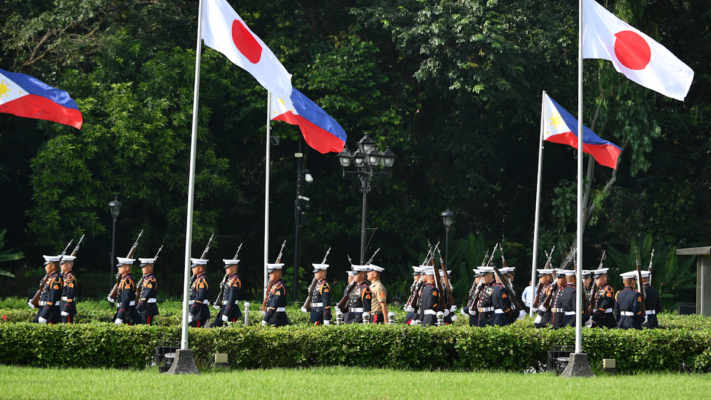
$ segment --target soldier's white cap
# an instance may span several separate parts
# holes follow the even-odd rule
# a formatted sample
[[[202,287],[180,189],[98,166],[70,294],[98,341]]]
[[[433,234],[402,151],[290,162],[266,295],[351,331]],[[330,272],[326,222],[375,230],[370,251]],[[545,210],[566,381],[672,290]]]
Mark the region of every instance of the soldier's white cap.
[[[426,275],[435,275],[434,268],[430,267],[428,267],[422,272]]]
[[[320,264],[312,263],[312,264],[314,268],[313,273],[315,273],[321,270],[325,270],[329,268],[329,264]]]
[[[240,260],[232,259],[223,259],[223,261],[225,265],[222,269],[226,269],[233,265],[237,265],[238,264]]]
[[[574,270],[564,270],[564,275],[567,276],[574,276],[576,275],[576,271]]]
[[[374,265],[372,265],[372,264],[368,266],[370,272],[379,272],[379,273],[384,271],[384,268]]]
[[[556,277],[557,278],[564,278],[566,274],[565,275],[566,270],[562,269],[555,269]]]
[[[117,257],[118,262],[117,266],[128,265],[133,265],[133,264],[135,261],[135,259]]]
[[[592,275],[592,271],[590,270],[583,270],[582,273],[582,277],[585,278],[590,278]]]
[[[475,276],[473,277],[477,278],[475,277],[480,277],[486,274],[479,269],[473,269],[474,273],[475,271]]]
[[[515,270],[516,268],[515,266],[513,267],[507,267],[506,269],[506,273],[511,274],[515,274]],[[501,271],[502,273],[504,272],[502,271]]]
[[[282,263],[272,264],[268,263],[266,264],[268,273],[271,273],[277,270],[281,270],[283,268],[284,264]]]
[[[648,278],[651,274],[651,272],[649,271],[641,271],[641,274],[642,278]]]
[[[594,277],[597,278],[608,273],[609,268],[602,268],[595,270],[594,270],[590,272],[594,273]]]
[[[367,272],[370,270],[370,266],[357,265],[353,265],[352,267],[355,275],[356,274],[363,272]]]
[[[421,275],[423,270],[423,268],[419,266],[413,266],[413,276],[417,275]]]
[[[193,268],[199,265],[206,265],[208,261],[209,260],[205,259],[191,258],[191,263],[192,261],[191,268]]]
[[[153,264],[156,262],[156,258],[139,258],[140,263],[140,267],[143,267],[149,264]]]
[[[444,276],[444,270],[440,270],[439,272],[441,276]],[[448,270],[447,272],[448,276],[451,275],[451,270]]]
[[[480,267],[478,268],[479,272],[483,275],[484,275],[495,272],[494,271],[494,269],[495,268],[486,266],[487,267]]]
[[[555,270],[553,269],[540,269],[537,271],[539,277],[546,275],[552,274]]]
[[[50,263],[51,262],[59,262],[61,258],[61,256],[51,256],[43,255],[43,256],[45,260],[44,266]]]
[[[66,255],[64,256],[63,256],[60,262],[60,265],[65,263],[67,262],[74,261],[76,258],[76,256]]]
[[[348,270],[347,273],[348,276],[353,276],[357,273],[356,272],[352,270]]]
[[[624,279],[633,279],[637,277],[637,271],[631,271],[627,272],[620,274],[620,277]]]

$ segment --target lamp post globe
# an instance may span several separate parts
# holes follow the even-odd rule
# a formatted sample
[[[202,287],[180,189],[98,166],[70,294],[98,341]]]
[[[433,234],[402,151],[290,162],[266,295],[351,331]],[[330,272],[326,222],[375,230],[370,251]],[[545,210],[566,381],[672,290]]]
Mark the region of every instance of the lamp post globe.
[[[359,149],[362,153],[367,154],[369,154],[374,148],[375,150],[375,144],[373,140],[366,134],[358,143]]]
[[[341,167],[345,168],[349,166],[350,166],[353,155],[347,147],[344,147],[344,150],[340,153],[338,155],[339,162],[341,166]]]
[[[120,211],[122,207],[122,203],[116,199],[112,201],[108,204],[108,205],[110,209],[112,216],[114,220],[119,216]]]
[[[382,155],[377,149],[372,149],[368,154],[368,161],[370,165],[374,167],[380,164],[380,162]]]
[[[381,157],[381,165],[387,168],[391,168],[394,164],[396,156],[388,147],[382,154]]]
[[[356,151],[356,152],[353,157],[354,159],[354,163],[357,168],[361,168],[364,167],[365,163],[366,157],[364,153],[360,151]]]

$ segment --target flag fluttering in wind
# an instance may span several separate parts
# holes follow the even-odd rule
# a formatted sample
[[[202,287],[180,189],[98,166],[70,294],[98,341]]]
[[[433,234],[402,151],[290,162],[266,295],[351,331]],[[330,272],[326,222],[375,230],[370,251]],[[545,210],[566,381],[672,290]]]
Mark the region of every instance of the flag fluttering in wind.
[[[54,88],[35,78],[25,74],[8,72],[0,69],[0,113],[8,113],[21,117],[45,120],[51,121],[81,129],[83,117],[77,105],[67,92]]]
[[[231,6],[224,0],[204,0],[204,8],[202,16],[202,38],[206,46],[210,47],[225,55],[228,59],[251,74],[267,90],[278,97],[288,99],[292,93],[291,76],[278,59],[260,38],[255,35]]]
[[[694,76],[693,70],[680,60],[666,48],[635,28],[619,19],[594,0],[583,0],[583,59],[605,59],[611,61],[617,71],[623,74],[631,80],[641,85],[671,98],[683,101],[688,92]]]
[[[272,112],[271,119],[286,122],[290,124],[299,126],[307,144],[314,149],[323,154],[330,152],[343,152],[347,136],[341,125],[316,104],[296,89],[292,87],[292,93],[289,99],[284,99],[273,96],[271,108]]]
[[[543,110],[544,114],[543,118],[544,140],[555,143],[563,144],[578,148],[578,123],[576,119],[556,102],[546,94],[544,94]],[[612,142],[602,139],[589,129],[590,128],[583,126],[583,151],[588,154],[592,155],[599,164],[613,169],[617,169],[617,162],[621,151],[619,147]]]

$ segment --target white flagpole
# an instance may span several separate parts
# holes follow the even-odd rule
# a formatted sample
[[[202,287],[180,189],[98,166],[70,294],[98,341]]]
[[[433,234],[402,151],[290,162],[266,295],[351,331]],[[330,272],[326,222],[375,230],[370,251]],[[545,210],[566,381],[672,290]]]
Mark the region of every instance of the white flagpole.
[[[546,92],[543,90],[542,99],[541,117],[540,124],[539,147],[538,169],[537,180],[536,203],[534,229],[533,256],[531,282],[531,304],[529,316],[534,316],[533,301],[536,295],[535,291],[536,283],[536,278],[538,250],[539,231],[540,209],[541,188],[542,182],[542,164],[544,144],[545,102]]]
[[[264,296],[266,297],[267,293],[268,281],[267,266],[268,260],[269,238],[269,201],[270,197],[269,193],[270,185],[270,144],[271,100],[272,94],[268,92],[267,114],[266,137],[266,161],[265,184],[265,218],[264,241]]]
[[[188,350],[188,307],[191,255],[194,197],[195,173],[198,117],[198,108],[200,81],[201,49],[202,41],[201,37],[202,23],[202,9],[203,1],[199,0],[197,44],[196,49],[196,67],[194,89],[194,98],[190,157],[188,199],[185,247],[185,259],[184,282],[182,316],[182,327],[181,350]]]
[[[577,156],[578,166],[577,189],[577,229],[576,246],[577,250],[576,257],[577,264],[576,277],[576,315],[575,319],[576,325],[575,354],[582,353],[582,289],[582,267],[583,253],[582,242],[583,225],[582,210],[583,188],[583,81],[583,0],[579,0],[579,41],[578,64],[578,149]]]

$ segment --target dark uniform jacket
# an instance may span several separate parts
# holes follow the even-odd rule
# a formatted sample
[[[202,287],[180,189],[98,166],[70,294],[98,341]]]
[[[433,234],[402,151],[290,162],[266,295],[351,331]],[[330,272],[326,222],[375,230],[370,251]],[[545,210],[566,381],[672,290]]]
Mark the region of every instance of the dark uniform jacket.
[[[356,285],[354,289],[351,292],[348,302],[348,310],[347,323],[362,323],[362,318],[363,310],[371,311],[372,305],[372,293],[369,286],[364,282]]]
[[[565,314],[563,308],[563,300],[562,295],[564,291],[564,287],[557,286],[556,290],[551,303],[551,310],[552,316],[551,323],[554,329],[559,329],[564,326],[564,320]]]
[[[227,316],[229,321],[234,322],[242,317],[241,309],[237,303],[241,293],[241,281],[236,273],[229,276],[222,289],[223,293],[223,298],[221,306],[221,316]]]
[[[607,283],[598,288],[596,297],[592,301],[594,302],[593,313],[593,317],[594,327],[616,328],[616,323],[613,313],[613,309],[615,308],[614,289]]]
[[[136,308],[142,317],[153,317],[159,314],[157,303],[157,281],[154,273],[144,275],[139,288],[139,298],[137,302]]]
[[[321,324],[325,321],[331,321],[331,289],[325,278],[319,281],[318,281],[314,288],[313,292],[311,293],[312,299],[310,315],[310,321],[312,324],[316,323]]]
[[[114,319],[119,319],[128,324],[139,324],[142,322],[135,305],[136,296],[135,291],[135,283],[130,273],[122,277],[118,287],[116,304],[117,306],[117,311]]]
[[[616,297],[615,314],[617,322],[617,327],[621,329],[636,329],[641,330],[642,328],[641,324],[644,320],[644,315],[642,311],[641,295],[630,286],[626,286],[623,290],[617,292]]]
[[[198,321],[210,319],[209,300],[209,281],[205,272],[197,276],[190,289],[190,296],[189,294],[190,305],[189,312],[193,317],[193,321]]]
[[[564,315],[563,320],[563,326],[576,327],[576,310],[577,312],[576,303],[577,289],[575,284],[571,283],[567,283],[561,295]],[[587,314],[587,310],[582,310],[582,322],[584,323],[590,318]]]
[[[77,315],[76,308],[75,298],[76,288],[77,282],[71,271],[67,272],[62,275],[63,282],[63,286],[60,305],[61,312],[67,313],[71,316]]]
[[[551,323],[552,313],[550,309],[544,309],[543,305],[547,296],[546,292],[553,284],[553,282],[548,282],[542,286],[540,291],[537,293],[538,299],[538,304],[537,315],[541,317],[540,322],[535,324],[535,328],[542,328]]]
[[[263,320],[276,327],[289,325],[289,321],[285,309],[287,303],[286,290],[283,280],[279,279],[273,283],[268,297],[266,313]]]
[[[647,322],[642,325],[644,328],[648,328],[655,329],[659,327],[657,316],[661,311],[661,305],[660,296],[657,290],[648,283],[644,283],[645,299],[645,309],[647,318]]]
[[[47,320],[47,323],[55,324],[61,322],[61,316],[60,305],[62,290],[62,278],[59,272],[56,271],[51,273],[42,289],[39,300],[39,307],[36,321],[41,317]]]
[[[493,286],[492,301],[495,311],[492,320],[492,326],[504,326],[512,324],[515,320],[519,312],[512,307],[509,291],[500,283],[494,283]]]
[[[437,319],[436,314],[439,310],[438,305],[440,293],[439,294],[434,284],[430,283],[425,283],[421,291],[420,300],[421,298],[420,309],[420,318],[423,326],[429,326],[436,325]]]
[[[480,327],[488,326],[492,325],[492,321],[494,313],[493,293],[494,291],[493,282],[485,285],[482,289],[476,306],[477,326]]]

